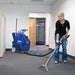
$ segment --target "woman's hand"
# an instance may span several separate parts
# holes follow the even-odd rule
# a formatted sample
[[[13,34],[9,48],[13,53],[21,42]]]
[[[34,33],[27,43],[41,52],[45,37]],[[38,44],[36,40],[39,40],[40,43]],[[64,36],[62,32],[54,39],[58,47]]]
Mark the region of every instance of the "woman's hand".
[[[58,40],[56,40],[56,44],[59,44],[61,42]]]
[[[65,36],[68,37],[68,33],[67,32]]]

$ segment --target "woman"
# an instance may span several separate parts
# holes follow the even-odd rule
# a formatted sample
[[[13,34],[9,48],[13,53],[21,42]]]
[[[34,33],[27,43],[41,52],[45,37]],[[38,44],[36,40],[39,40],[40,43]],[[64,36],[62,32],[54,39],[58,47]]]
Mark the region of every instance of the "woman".
[[[56,25],[55,38],[55,42],[56,44],[59,43],[60,40],[63,35],[66,35],[67,38],[68,34],[68,33],[70,29],[70,25],[69,21],[65,20],[64,15],[64,13],[62,12],[58,14],[58,22],[57,20]],[[63,51],[62,55],[62,59],[64,62],[65,64],[67,61],[67,53],[66,44],[66,40],[64,38],[62,41],[62,47]],[[55,64],[59,63],[59,45],[58,47],[54,55],[56,56],[54,56]]]

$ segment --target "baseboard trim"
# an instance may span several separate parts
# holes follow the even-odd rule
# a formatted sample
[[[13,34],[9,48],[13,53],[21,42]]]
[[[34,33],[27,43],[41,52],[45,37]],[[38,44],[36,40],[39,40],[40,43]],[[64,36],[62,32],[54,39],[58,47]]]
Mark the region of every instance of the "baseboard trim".
[[[11,48],[7,48],[6,51],[11,51]]]
[[[69,57],[73,59],[75,59],[75,56],[74,56],[67,54],[68,56]],[[49,50],[53,50],[55,49],[49,48]],[[61,52],[60,52],[61,54],[63,53]]]
[[[74,56],[67,54],[68,56],[69,57],[73,59],[75,59],[75,56]],[[59,53],[62,54],[62,52]]]
[[[70,55],[67,55],[73,59],[75,59],[75,57]]]
[[[49,50],[53,50],[55,49],[49,48]]]
[[[49,48],[49,45],[45,45],[48,46]]]

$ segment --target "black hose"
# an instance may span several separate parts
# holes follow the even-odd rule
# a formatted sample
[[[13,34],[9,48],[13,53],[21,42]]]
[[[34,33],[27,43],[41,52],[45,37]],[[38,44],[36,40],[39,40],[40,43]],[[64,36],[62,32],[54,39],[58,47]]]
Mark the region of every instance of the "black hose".
[[[27,52],[23,52],[26,54],[32,56],[43,57],[48,55],[52,53],[54,50],[52,48],[52,50],[45,54],[40,55],[38,54],[31,54]]]

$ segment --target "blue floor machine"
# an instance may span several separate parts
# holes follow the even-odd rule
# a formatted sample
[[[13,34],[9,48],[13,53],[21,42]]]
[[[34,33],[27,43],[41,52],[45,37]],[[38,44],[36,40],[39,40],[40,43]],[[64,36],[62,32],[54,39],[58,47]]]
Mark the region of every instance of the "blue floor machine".
[[[27,36],[23,33],[28,30],[22,30],[16,33],[12,33],[13,38],[12,47],[12,52],[19,51],[23,52],[28,51],[29,51],[30,47],[30,41],[28,37],[29,36]]]

